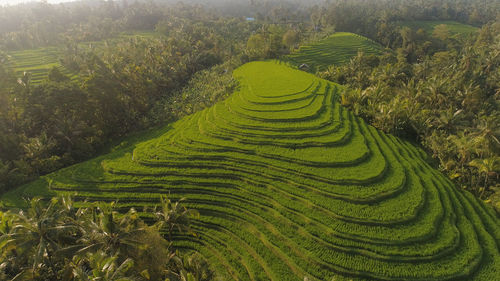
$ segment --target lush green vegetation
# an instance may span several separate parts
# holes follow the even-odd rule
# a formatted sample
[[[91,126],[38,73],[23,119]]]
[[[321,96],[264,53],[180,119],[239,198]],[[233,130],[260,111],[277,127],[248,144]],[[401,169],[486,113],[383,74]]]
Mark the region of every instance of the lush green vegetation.
[[[382,49],[379,44],[365,37],[351,33],[342,32],[338,32],[322,40],[309,45],[302,45],[297,51],[287,57],[293,62],[298,65],[306,64],[314,70],[325,70],[328,66],[335,65],[340,65],[349,62],[351,58],[355,57],[359,51],[368,54],[380,54]]]
[[[409,143],[378,131],[339,105],[338,92],[343,87],[275,62],[253,62],[238,68],[233,74],[240,82],[240,87],[232,96],[212,107],[186,117],[165,128],[160,135],[82,164],[61,170],[3,196],[2,203],[17,205],[21,196],[71,195],[78,200],[118,201],[117,207],[140,209],[156,205],[161,194],[169,194],[173,201],[184,197],[186,206],[199,210],[200,218],[193,221],[192,228],[200,235],[196,238],[181,235],[174,246],[184,249],[197,249],[223,279],[251,280],[255,279],[300,280],[307,276],[311,280],[375,279],[436,280],[459,278],[474,280],[494,280],[499,273],[500,222],[494,211],[467,193],[454,188],[452,183],[428,164],[426,154]]]
[[[30,73],[30,82],[33,84],[39,84],[45,80],[49,79],[49,72],[54,68],[58,68],[61,73],[73,80],[77,79],[77,75],[78,71],[76,69],[70,70],[63,65],[64,63],[65,52],[70,52],[73,50],[64,50],[64,48],[58,47],[41,47],[36,49],[15,50],[6,52],[7,60],[11,67],[14,69],[16,76],[21,77],[25,73]],[[159,33],[147,32],[128,32],[112,38],[109,38],[105,41],[85,42],[79,43],[74,50],[85,50],[92,49],[96,52],[102,52],[106,44],[118,45],[122,41],[130,40],[134,38],[153,38],[155,35],[159,37]],[[69,67],[72,65],[65,64]]]
[[[62,66],[58,59],[61,55],[60,49],[56,48],[46,47],[32,50],[12,51],[7,54],[9,63],[14,69],[17,76],[22,76],[25,72],[30,73],[31,77],[30,78],[32,83],[38,84],[44,80],[48,79],[48,75],[51,69],[55,68],[59,68],[59,71],[68,76],[72,76],[70,72]]]
[[[0,279],[5,280],[123,280],[200,280],[210,280],[213,274],[209,269],[205,260],[197,252],[182,255],[171,247],[172,235],[174,229],[181,233],[195,234],[190,227],[190,219],[197,216],[197,212],[185,208],[181,202],[173,202],[162,196],[160,207],[151,210],[154,215],[154,224],[148,225],[139,217],[137,211],[132,208],[119,213],[114,203],[89,204],[79,209],[69,197],[58,197],[46,202],[40,198],[35,198],[29,201],[29,206],[26,210],[1,212],[0,240],[1,260]],[[163,237],[162,233],[168,233],[168,241]]]
[[[376,127],[390,133],[420,142],[433,156],[441,169],[459,186],[472,192],[486,200],[491,196],[490,201],[500,212],[500,202],[497,197],[500,192],[500,184],[498,175],[500,171],[500,129],[499,62],[498,47],[492,43],[499,40],[500,22],[496,21],[486,25],[473,35],[463,36],[455,36],[449,32],[429,34],[404,28],[405,38],[404,44],[394,53],[388,53],[377,57],[360,54],[347,64],[339,67],[333,66],[320,74],[324,78],[346,85],[348,89],[342,95],[342,103]]]
[[[135,30],[145,26],[141,21],[155,20],[150,32],[131,31],[104,35],[93,31],[92,26],[80,25],[80,31],[56,47],[46,47],[40,42],[35,45],[38,49],[9,49],[21,44],[30,31],[25,29],[0,35],[0,46],[5,46],[0,53],[0,142],[0,190],[5,191],[47,173],[94,156],[103,151],[116,140],[130,133],[145,130],[166,121],[175,120],[184,114],[195,103],[210,105],[231,92],[233,86],[230,81],[232,69],[240,64],[246,41],[252,28],[250,24],[241,19],[223,18],[200,8],[195,17],[190,14],[191,6],[152,8],[142,4],[116,8],[125,14],[108,24],[122,29],[128,26],[125,19],[130,12],[141,16],[135,20]],[[196,87],[213,90],[203,98],[187,94]],[[96,34],[79,38],[78,34]],[[39,15],[44,18],[55,14]],[[112,9],[108,17],[117,11]],[[60,33],[57,38],[67,36]],[[12,40],[18,42],[11,46]],[[155,17],[162,10],[161,16]]]
[[[0,178],[1,208],[10,210],[0,214],[0,280],[81,280],[253,280],[495,280],[499,274],[499,214],[477,197],[500,208],[499,54],[500,4],[497,0],[351,0],[307,1],[293,0],[211,1],[203,5],[164,1],[81,1],[57,6],[45,2],[0,8]],[[317,76],[290,68],[290,60],[295,67],[306,62]],[[59,195],[71,195],[76,203],[67,200]],[[272,58],[277,61],[244,63]],[[100,154],[96,159],[70,166]],[[14,188],[36,178],[35,182]]]
[[[412,21],[408,22],[402,22],[401,25],[417,30],[421,28],[427,33],[431,34],[437,29],[442,29],[446,28],[451,34],[456,35],[468,35],[471,33],[477,32],[479,29],[473,26],[453,21]]]
[[[317,29],[322,30],[335,29],[336,31],[351,32],[365,36],[379,43],[383,46],[395,49],[399,48],[408,36],[408,31],[401,27],[401,22],[417,22],[425,24],[417,28],[408,27],[416,32],[429,21],[438,22],[446,22],[450,24],[450,28],[454,28],[462,24],[476,26],[480,26],[496,20],[500,4],[495,0],[477,1],[457,0],[432,0],[423,2],[417,1],[379,0],[375,1],[353,0],[349,1],[337,0],[331,0],[326,5],[311,8],[311,23]]]
[[[437,51],[445,51],[447,47],[440,38],[448,32],[440,32],[437,37],[422,35],[419,31],[400,27],[401,21],[452,20],[478,25],[494,20],[497,2],[489,0],[477,5],[473,2],[431,1],[421,6],[395,0],[361,1],[336,1],[320,6],[309,7],[312,1],[287,1],[279,4],[272,1],[231,2],[213,1],[207,6],[151,2],[77,2],[61,5],[41,3],[0,8],[0,190],[7,190],[47,173],[97,155],[117,139],[193,112],[212,104],[229,93],[234,86],[230,78],[232,69],[250,60],[281,57],[294,50],[303,42],[313,44],[317,40],[331,36],[334,30],[355,32],[400,52],[408,62],[417,62]],[[8,54],[21,54],[21,62],[16,68],[15,57]],[[255,21],[247,21],[243,16],[254,16]],[[460,46],[458,39],[447,45]],[[204,76],[207,80],[195,79]]]

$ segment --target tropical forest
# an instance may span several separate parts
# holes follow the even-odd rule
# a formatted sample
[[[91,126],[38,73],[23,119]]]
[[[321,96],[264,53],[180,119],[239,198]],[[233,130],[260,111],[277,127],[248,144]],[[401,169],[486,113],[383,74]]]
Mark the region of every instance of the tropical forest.
[[[500,0],[0,0],[0,281],[368,281],[500,281]]]

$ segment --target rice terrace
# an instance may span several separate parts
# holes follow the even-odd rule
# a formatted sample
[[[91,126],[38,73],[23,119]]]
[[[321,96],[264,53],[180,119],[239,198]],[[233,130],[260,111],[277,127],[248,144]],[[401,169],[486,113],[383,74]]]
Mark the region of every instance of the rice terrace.
[[[0,4],[0,281],[229,281],[500,281],[500,2],[496,0],[370,0],[150,0],[39,0],[35,1],[7,0]]]
[[[46,80],[49,72],[54,67],[74,81],[78,79],[78,75],[77,75],[62,65],[61,60],[65,52],[64,48],[58,47],[44,47],[44,48],[20,50],[12,51],[8,52],[8,63],[15,69],[17,74],[21,76],[25,73],[30,73],[30,82],[34,84],[39,84],[44,80]],[[116,43],[116,42],[134,39],[139,40],[142,38],[152,38],[157,34],[150,32],[137,32],[132,32],[121,34],[111,39],[106,42],[102,41],[88,42],[80,43],[74,48],[82,53],[91,48],[102,50],[104,45],[110,42]]]
[[[117,200],[119,206],[140,208],[156,204],[160,194],[169,194],[173,199],[187,198],[186,205],[200,211],[201,217],[193,224],[200,238],[187,237],[177,242],[179,247],[199,249],[226,279],[247,280],[299,280],[305,276],[312,280],[329,280],[334,277],[348,276],[347,280],[447,280],[451,279],[494,280],[499,276],[499,258],[500,228],[498,216],[468,193],[456,190],[447,178],[428,165],[425,153],[407,142],[376,130],[337,103],[340,86],[276,62],[250,62],[235,71],[234,76],[241,81],[241,87],[226,100],[177,122],[162,135],[137,144],[128,152],[98,159],[57,172],[2,198],[5,203],[18,192],[24,195],[70,194],[92,200]]]
[[[62,66],[57,60],[58,56],[60,55],[60,51],[56,48],[40,48],[42,49],[32,50],[15,51],[10,53],[10,62],[18,71],[17,73],[20,75],[25,72],[31,73],[31,79],[32,83],[39,83],[46,78],[50,69],[54,67],[59,68],[67,75],[71,75],[71,73]]]
[[[338,65],[346,63],[359,52],[362,52],[366,54],[380,54],[382,47],[377,43],[363,36],[351,33],[343,32],[338,32],[314,44],[301,46],[298,51],[290,55],[289,56],[290,61],[300,65],[304,63],[308,64],[319,69],[323,69],[331,65]]]

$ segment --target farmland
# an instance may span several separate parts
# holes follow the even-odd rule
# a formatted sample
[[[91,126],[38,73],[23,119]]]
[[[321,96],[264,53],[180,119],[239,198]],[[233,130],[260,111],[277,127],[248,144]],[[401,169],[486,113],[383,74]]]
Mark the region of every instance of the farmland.
[[[500,274],[500,221],[491,209],[468,193],[456,189],[449,180],[428,164],[427,157],[423,151],[407,142],[377,130],[338,104],[337,99],[342,86],[323,80],[273,61],[249,63],[234,71],[234,77],[240,81],[240,88],[227,99],[210,108],[186,117],[160,130],[132,141],[109,154],[59,171],[4,195],[2,201],[5,206],[19,206],[23,196],[70,194],[78,200],[103,201],[118,201],[118,206],[142,208],[157,204],[162,193],[175,200],[185,197],[188,207],[199,210],[201,217],[192,224],[199,237],[179,236],[175,246],[184,249],[196,249],[206,257],[223,280],[311,280],[477,280],[495,280]]]
[[[340,65],[346,63],[353,57],[357,55],[358,51],[362,51],[366,54],[379,54],[383,48],[379,44],[363,36],[346,32],[337,32],[327,38],[314,43],[313,44],[301,46],[295,53],[289,55],[289,59],[295,64],[299,65],[304,63],[319,70],[323,70],[330,65]]]
[[[59,59],[63,55],[60,49],[56,47],[46,47],[44,48],[35,49],[7,52],[10,57],[10,62],[15,69],[18,76],[22,76],[25,71],[31,73],[31,83],[37,84],[46,79],[49,72],[53,67],[59,68],[65,74],[72,77],[72,79],[76,79],[76,76],[71,74],[69,70],[65,69],[61,64]]]
[[[51,47],[43,47],[36,49],[31,49],[11,51],[7,52],[9,58],[9,62],[14,69],[19,77],[25,72],[31,73],[31,83],[35,85],[38,84],[47,79],[47,76],[50,70],[55,67],[59,69],[62,73],[74,80],[78,79],[78,74],[74,73],[67,69],[60,63],[64,55],[64,48],[57,46],[53,46]],[[157,35],[152,32],[144,32],[132,31],[130,32],[124,33],[108,40],[111,43],[132,38],[151,38]],[[95,49],[102,49],[105,44],[105,41],[97,41],[95,42],[86,42],[78,44],[78,49],[83,50],[87,50],[91,48]]]

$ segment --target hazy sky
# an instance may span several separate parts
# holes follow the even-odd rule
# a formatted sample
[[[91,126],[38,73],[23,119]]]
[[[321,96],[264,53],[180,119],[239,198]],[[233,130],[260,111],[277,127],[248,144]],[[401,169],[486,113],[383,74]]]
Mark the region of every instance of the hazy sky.
[[[26,2],[39,2],[42,0],[0,0],[0,5],[9,4],[14,4]],[[65,2],[76,1],[74,0],[48,0],[49,3],[56,3]]]

